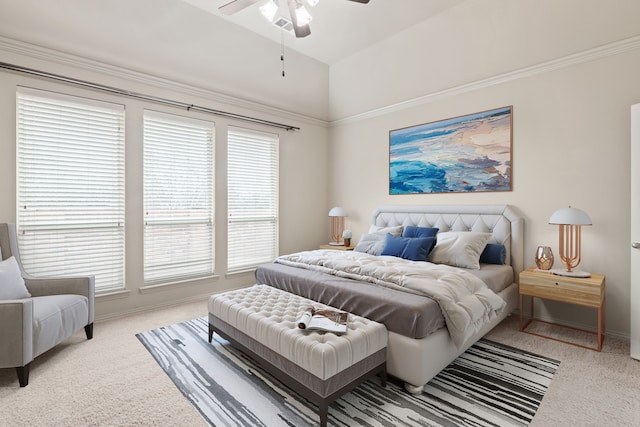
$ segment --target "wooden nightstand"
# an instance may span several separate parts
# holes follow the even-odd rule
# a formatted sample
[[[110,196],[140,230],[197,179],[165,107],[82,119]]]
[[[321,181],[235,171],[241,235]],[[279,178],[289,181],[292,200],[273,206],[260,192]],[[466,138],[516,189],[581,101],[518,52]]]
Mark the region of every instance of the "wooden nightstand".
[[[319,249],[328,249],[346,251],[350,251],[352,250],[356,247],[352,245],[351,246],[337,245],[323,244],[319,246]]]
[[[544,272],[536,272],[533,267],[521,272],[519,276],[520,310],[520,331],[593,350],[601,351],[605,333],[606,308],[605,275],[593,274],[588,278],[577,278],[562,276]],[[589,347],[527,331],[526,327],[534,320],[542,321],[534,318],[534,297],[589,307],[596,308],[598,313],[597,328],[597,348]],[[531,296],[531,316],[524,324],[523,319],[523,296]],[[558,325],[551,322],[545,322],[554,325]],[[592,333],[591,331],[583,331]]]

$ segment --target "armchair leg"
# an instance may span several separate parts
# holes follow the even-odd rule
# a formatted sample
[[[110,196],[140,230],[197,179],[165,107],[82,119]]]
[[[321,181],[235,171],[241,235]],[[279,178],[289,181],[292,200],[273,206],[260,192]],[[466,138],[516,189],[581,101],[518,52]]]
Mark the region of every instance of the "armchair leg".
[[[30,363],[27,364],[21,367],[16,367],[17,374],[20,386],[20,387],[24,387],[28,385]]]
[[[93,323],[90,323],[84,327],[87,339],[89,340],[93,338]]]

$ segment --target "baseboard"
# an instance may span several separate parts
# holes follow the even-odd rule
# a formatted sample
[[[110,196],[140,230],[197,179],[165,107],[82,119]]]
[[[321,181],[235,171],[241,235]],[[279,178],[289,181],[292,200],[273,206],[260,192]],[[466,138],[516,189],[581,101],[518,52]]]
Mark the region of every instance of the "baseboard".
[[[172,300],[168,302],[140,307],[135,308],[119,312],[96,316],[95,322],[100,322],[117,319],[137,314],[155,311],[162,309],[178,306],[184,304],[201,301],[206,302],[211,295],[211,292],[177,300]]]

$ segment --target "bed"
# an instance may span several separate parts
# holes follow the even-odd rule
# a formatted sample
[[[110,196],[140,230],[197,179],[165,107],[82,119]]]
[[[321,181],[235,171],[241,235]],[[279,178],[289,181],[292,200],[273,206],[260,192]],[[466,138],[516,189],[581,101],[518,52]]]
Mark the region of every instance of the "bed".
[[[363,234],[355,252],[325,250],[307,251],[280,257],[276,262],[259,266],[255,273],[257,281],[382,323],[388,328],[387,373],[404,381],[406,390],[412,393],[421,393],[426,383],[464,351],[499,323],[517,307],[518,293],[517,277],[524,264],[523,254],[524,220],[514,207],[506,205],[383,205],[373,211],[370,232]],[[418,238],[393,237],[397,230],[435,230],[438,245],[430,247],[429,261],[433,256],[438,263],[416,261],[388,255],[389,249],[398,242],[418,242],[424,247],[430,241]],[[445,258],[455,249],[454,259],[462,251],[472,251],[479,243],[484,249],[482,262],[465,268],[454,266]],[[501,249],[500,263],[485,256],[489,247]],[[456,283],[452,298],[448,289],[439,289],[441,282]],[[379,243],[374,251],[366,240],[373,237]],[[452,235],[458,243],[448,248],[446,243]],[[383,239],[386,253],[377,253]],[[459,290],[458,282],[465,283],[463,292]],[[480,243],[466,238],[480,237]]]

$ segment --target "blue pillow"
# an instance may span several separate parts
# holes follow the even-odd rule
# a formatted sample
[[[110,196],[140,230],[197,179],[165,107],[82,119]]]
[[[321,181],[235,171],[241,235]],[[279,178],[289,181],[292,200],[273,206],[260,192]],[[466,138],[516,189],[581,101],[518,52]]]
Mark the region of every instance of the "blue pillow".
[[[411,238],[436,237],[439,230],[439,228],[420,227],[414,226],[406,226],[403,230],[402,237]],[[432,251],[436,244],[437,239],[433,241],[433,245],[429,248],[428,253]]]
[[[403,232],[402,237],[407,237],[411,238],[418,237],[435,237],[440,228],[416,227],[418,226],[405,226]]]
[[[488,243],[485,247],[480,257],[479,261],[480,263],[495,264],[504,265],[506,260],[506,249],[504,245],[500,244],[492,244]]]
[[[414,261],[426,261],[431,248],[435,245],[436,237],[422,237],[418,238],[396,237],[390,234],[387,234],[384,247],[380,255],[387,255],[394,256]]]

